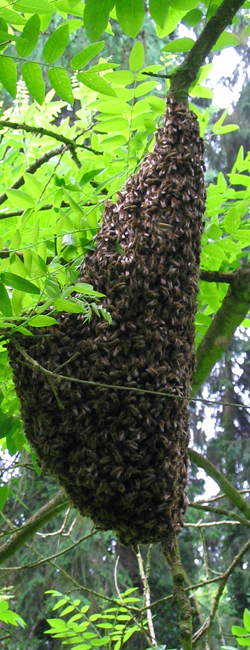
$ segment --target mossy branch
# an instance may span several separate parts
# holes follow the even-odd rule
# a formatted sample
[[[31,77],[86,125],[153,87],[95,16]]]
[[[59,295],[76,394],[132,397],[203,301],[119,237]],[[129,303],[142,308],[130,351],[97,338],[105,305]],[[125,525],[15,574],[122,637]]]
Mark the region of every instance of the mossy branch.
[[[39,530],[50,520],[69,506],[69,500],[63,490],[59,490],[55,497],[50,500],[46,505],[41,508],[27,520],[26,524],[13,533],[11,539],[0,546],[0,565],[12,556]]]
[[[199,37],[181,65],[176,69],[171,77],[171,94],[181,101],[186,102],[189,88],[195,79],[201,66],[211,51],[216,42],[227,26],[231,24],[233,18],[237,12],[244,4],[244,0],[224,0],[215,13],[205,26]]]
[[[231,283],[225,298],[220,308],[214,317],[208,329],[197,350],[196,356],[197,364],[192,383],[192,393],[191,398],[195,396],[202,385],[206,380],[214,366],[219,360],[226,350],[235,331],[246,316],[250,307],[250,263],[242,266],[231,275]]]
[[[243,513],[246,519],[250,520],[250,507],[237,490],[226,478],[210,461],[200,454],[193,449],[188,449],[189,458],[193,462],[199,467],[203,468],[208,475],[218,484],[220,488],[237,508],[241,512]]]
[[[174,599],[178,606],[179,610],[179,639],[182,645],[182,650],[192,650],[193,647],[192,642],[192,609],[189,597],[185,588],[186,578],[184,568],[182,564],[177,537],[173,535],[172,540],[171,548],[168,540],[162,540],[162,546],[164,555],[171,567],[174,593]]]

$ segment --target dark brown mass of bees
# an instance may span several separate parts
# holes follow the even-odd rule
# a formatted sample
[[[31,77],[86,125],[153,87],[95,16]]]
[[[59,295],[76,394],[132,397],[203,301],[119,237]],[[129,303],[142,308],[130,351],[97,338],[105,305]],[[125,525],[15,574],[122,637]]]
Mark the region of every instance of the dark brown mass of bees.
[[[60,408],[51,385],[43,372],[26,364],[12,339],[9,350],[27,438],[33,445],[44,469],[55,475],[83,516],[88,514],[100,529],[114,529],[123,544],[151,543],[166,539],[179,530],[185,508],[185,489],[187,478],[188,411],[186,401],[177,397],[188,396],[194,361],[193,346],[202,219],[204,211],[203,148],[195,115],[184,105],[176,103],[173,97],[168,97],[163,126],[157,133],[154,151],[145,157],[138,175],[130,177],[115,204],[109,202],[104,213],[102,227],[98,234],[96,250],[88,256],[82,272],[82,279],[107,296],[102,303],[112,314],[112,326],[94,316],[90,323],[85,326],[81,315],[69,314],[58,316],[58,327],[39,330],[39,336],[34,338],[19,336],[18,341],[30,356],[45,368],[53,371],[73,357],[60,371],[69,378],[52,382],[64,409]],[[132,388],[127,391],[82,385],[69,381],[71,377]],[[132,387],[172,394],[168,397],[133,392]]]

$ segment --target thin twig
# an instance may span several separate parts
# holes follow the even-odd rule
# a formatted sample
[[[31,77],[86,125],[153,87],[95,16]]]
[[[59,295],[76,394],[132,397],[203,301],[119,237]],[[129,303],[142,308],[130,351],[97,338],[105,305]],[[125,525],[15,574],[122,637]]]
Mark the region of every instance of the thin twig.
[[[143,584],[144,606],[146,607],[146,611],[148,624],[149,633],[152,646],[157,646],[157,643],[154,628],[151,610],[150,588],[149,585],[148,580],[150,568],[150,554],[152,546],[150,544],[149,552],[147,558],[147,563],[146,574],[144,571],[143,561],[140,550],[139,545],[137,548],[137,557],[139,569],[140,576]]]
[[[239,563],[242,558],[250,548],[250,540],[248,540],[239,553],[235,557],[233,561],[228,568],[224,573],[221,579],[219,587],[215,596],[211,612],[199,630],[194,634],[193,639],[193,643],[196,644],[199,639],[203,636],[206,631],[210,629],[213,623],[219,604],[219,602],[227,582],[236,567]]]

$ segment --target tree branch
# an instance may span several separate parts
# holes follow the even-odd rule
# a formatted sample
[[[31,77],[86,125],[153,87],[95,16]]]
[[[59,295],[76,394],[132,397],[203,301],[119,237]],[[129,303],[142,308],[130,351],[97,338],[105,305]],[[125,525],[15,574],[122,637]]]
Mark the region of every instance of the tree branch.
[[[178,606],[180,614],[179,617],[179,638],[182,645],[182,650],[192,650],[192,610],[191,603],[185,588],[185,574],[180,555],[177,537],[173,535],[171,549],[169,544],[170,540],[162,540],[162,546],[164,555],[171,567],[174,591],[174,599]]]
[[[202,32],[183,62],[173,73],[171,77],[171,94],[174,94],[177,99],[186,102],[189,88],[196,78],[200,68],[203,63],[218,39],[227,26],[231,24],[233,18],[237,12],[244,4],[244,0],[224,0],[215,13],[205,26]]]
[[[0,548],[0,565],[2,564],[17,551],[43,526],[55,516],[69,506],[69,500],[63,490],[60,490],[53,499],[50,500],[46,505],[41,508],[33,515],[30,518],[25,525],[20,528],[14,533],[9,541],[4,543]]]
[[[35,174],[35,173],[41,166],[47,162],[53,157],[64,153],[67,149],[65,145],[60,146],[56,147],[39,158],[26,168],[25,173]],[[22,175],[7,189],[19,189],[25,182],[24,176]],[[0,206],[8,199],[6,192],[3,192],[0,196]]]
[[[201,627],[195,634],[193,638],[193,644],[195,645],[198,640],[210,629],[212,625],[218,608],[219,602],[229,577],[233,572],[236,567],[239,563],[242,558],[250,548],[250,540],[248,540],[239,553],[235,557],[233,561],[221,578],[221,582],[215,595],[211,613]]]
[[[15,210],[6,212],[2,211],[0,213],[0,220],[5,220],[3,219],[11,218],[16,216],[20,216],[24,213],[25,209],[17,209]],[[53,208],[53,204],[45,204],[39,208],[39,212],[49,210]],[[61,208],[66,207],[71,207],[69,203],[64,201],[62,201],[60,206]],[[5,257],[9,257],[10,252],[6,251],[3,251],[3,253],[7,252]],[[86,206],[89,207],[89,206],[90,205]]]
[[[216,314],[198,348],[196,355],[197,364],[192,383],[192,397],[196,395],[199,389],[208,377],[213,367],[219,360],[227,348],[230,341],[235,331],[247,314],[250,306],[250,263],[242,266],[233,273],[231,279],[231,284],[220,308]]]
[[[16,130],[23,130],[23,131],[44,136],[44,135],[58,141],[63,143],[70,149],[80,148],[85,149],[97,155],[102,155],[103,152],[95,150],[88,146],[83,144],[79,144],[73,140],[54,131],[51,131],[42,127],[31,126],[24,123],[18,123],[0,119],[0,126],[5,127]]]
[[[200,280],[202,281],[209,282],[224,283],[231,284],[232,278],[234,276],[235,272],[231,273],[225,273],[217,271],[213,271],[201,270],[200,273]]]
[[[225,515],[234,520],[235,522],[240,524],[248,528],[250,528],[250,521],[249,521],[237,514],[234,514],[234,512],[228,510],[223,508],[218,507],[214,507],[206,505],[199,504],[198,502],[191,502],[190,504],[189,502],[189,507],[199,510],[207,512],[209,512],[220,515]],[[224,523],[228,523],[230,522],[226,522]]]
[[[199,467],[203,468],[208,475],[219,485],[221,489],[236,507],[245,515],[246,519],[250,520],[250,507],[247,503],[242,497],[237,490],[226,478],[210,461],[200,454],[193,449],[189,448],[188,453],[190,460],[196,464]]]

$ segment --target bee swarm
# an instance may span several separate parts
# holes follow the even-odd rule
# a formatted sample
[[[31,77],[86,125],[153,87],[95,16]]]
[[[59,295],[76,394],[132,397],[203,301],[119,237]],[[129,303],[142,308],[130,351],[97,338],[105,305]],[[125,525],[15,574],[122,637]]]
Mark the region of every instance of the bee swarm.
[[[188,396],[194,363],[194,331],[201,235],[205,196],[203,173],[203,145],[194,113],[170,96],[167,101],[166,111],[162,128],[157,131],[154,151],[146,156],[137,175],[129,178],[123,192],[119,193],[116,205],[110,202],[106,207],[101,228],[97,236],[97,249],[87,257],[81,280],[91,283],[95,289],[105,294],[102,304],[112,314],[112,326],[94,316],[89,324],[83,324],[83,315],[67,314],[58,316],[58,326],[36,330],[36,336],[11,338],[9,351],[17,393],[21,401],[22,416],[27,437],[35,449],[43,469],[56,477],[82,515],[89,515],[100,529],[114,529],[124,545],[156,542],[169,537],[180,529],[186,501],[184,491],[187,479],[188,405],[183,396]],[[52,379],[58,397],[64,408],[59,408],[58,401],[44,372],[29,366],[15,346],[16,341],[44,368],[56,372],[58,366],[68,361],[61,373],[69,379]],[[126,391],[73,383],[69,377],[132,388]],[[132,392],[133,388],[169,393],[172,397]]]

